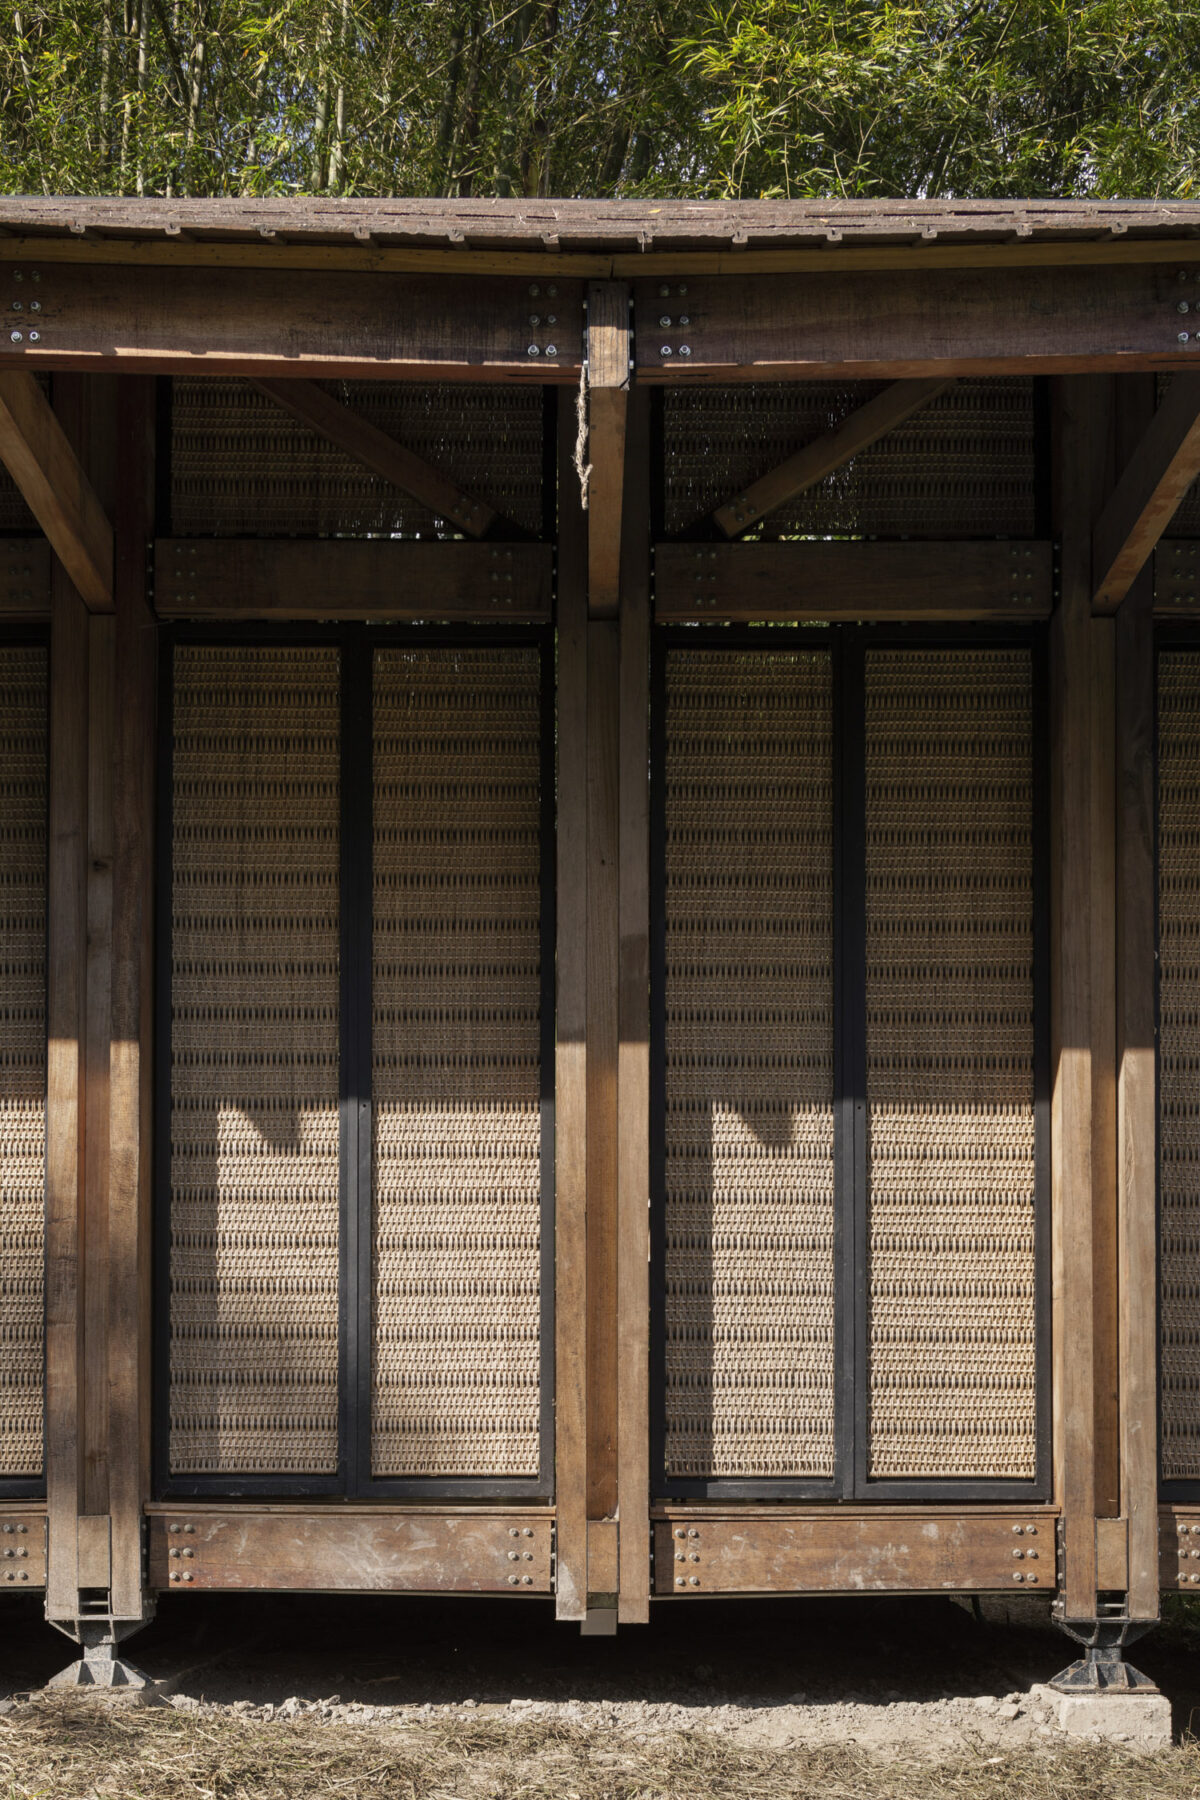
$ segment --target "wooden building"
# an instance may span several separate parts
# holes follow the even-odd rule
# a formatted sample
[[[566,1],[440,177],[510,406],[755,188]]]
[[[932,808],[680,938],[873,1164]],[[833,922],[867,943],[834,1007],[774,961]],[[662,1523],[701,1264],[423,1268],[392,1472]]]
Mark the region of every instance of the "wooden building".
[[[1121,1652],[1200,1571],[1200,490],[1200,204],[192,203],[0,198],[0,1409],[0,1584],[44,1588],[47,1616],[85,1648],[72,1680],[128,1679],[115,1650],[166,1593],[250,1588],[543,1595],[588,1631],[648,1621],[653,1598],[870,1592],[1043,1594],[1086,1651],[1066,1683],[1137,1685]]]

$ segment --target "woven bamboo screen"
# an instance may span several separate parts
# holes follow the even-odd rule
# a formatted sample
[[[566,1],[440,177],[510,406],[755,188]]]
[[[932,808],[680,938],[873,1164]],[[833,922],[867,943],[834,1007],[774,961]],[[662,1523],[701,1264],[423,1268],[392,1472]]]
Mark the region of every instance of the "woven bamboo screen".
[[[675,651],[667,662],[666,831],[666,1046],[665,1191],[666,1471],[677,1477],[829,1477],[834,1469],[833,1245],[832,736],[831,662],[826,651]]]
[[[172,956],[170,1330],[170,1465],[173,1473],[329,1474],[337,1467],[339,1118],[339,656],[334,648],[179,646],[175,652],[171,952]]]
[[[442,525],[436,516],[242,380],[179,377],[174,380],[171,443],[171,527],[177,535],[436,536]],[[490,385],[347,381],[321,384],[353,410],[532,533],[542,526],[543,402],[540,389]]]
[[[1008,377],[958,381],[877,443],[767,517],[760,531],[764,538],[831,534],[931,537],[1028,537],[1034,534],[1035,440],[1032,380]],[[665,527],[672,536],[703,517],[811,440],[833,429],[884,387],[884,383],[816,381],[787,384],[666,388],[664,395]]]
[[[1200,656],[1162,652],[1158,665],[1159,1043],[1161,1472],[1165,1479],[1200,1479],[1200,1039],[1197,1028],[1200,1021]]]
[[[0,1476],[35,1477],[42,1469],[43,1354],[43,1266],[46,1059],[45,959],[46,907],[47,653],[41,646],[0,645],[0,1253]]]
[[[869,652],[866,672],[867,1072],[869,1138],[869,1473],[875,1477],[1035,1478],[1036,1470],[1035,1339],[1035,1195],[1032,830],[1032,668],[1027,650],[990,649]]]
[[[541,804],[540,655],[535,648],[379,649],[374,673],[374,1116],[372,1473],[376,1476],[536,1477],[539,1471],[540,1351],[540,808]]]

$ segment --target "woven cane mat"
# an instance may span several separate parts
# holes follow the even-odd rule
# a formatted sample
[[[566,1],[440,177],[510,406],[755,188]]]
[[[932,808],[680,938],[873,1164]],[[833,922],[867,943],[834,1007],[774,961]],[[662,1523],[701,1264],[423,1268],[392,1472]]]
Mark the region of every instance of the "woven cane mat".
[[[873,651],[866,674],[867,1072],[869,1139],[869,1473],[876,1478],[1031,1478],[1035,1477],[1035,1180],[1032,941],[1032,699],[1030,655],[1024,650]]]
[[[832,669],[826,652],[677,651],[668,658],[666,779],[665,1458],[669,1477],[829,1477],[834,1468],[832,961]]]
[[[35,1477],[42,1471],[44,1182],[46,1061],[45,965],[46,907],[47,652],[41,646],[0,646],[0,1258],[0,1476]]]
[[[242,380],[179,377],[174,380],[171,443],[171,525],[176,535],[319,536],[445,536],[443,521]],[[542,527],[543,405],[541,389],[491,385],[420,385],[403,382],[330,382],[321,385],[367,420],[508,517],[536,534]]]
[[[1158,660],[1158,778],[1160,1265],[1161,1472],[1165,1479],[1200,1479],[1200,1054],[1197,1026],[1200,1015],[1200,656],[1163,652]]]
[[[175,651],[171,1070],[170,1463],[174,1473],[323,1474],[337,1468],[339,1137],[339,657],[333,648],[204,647]]]
[[[380,649],[374,675],[373,1306],[371,1460],[375,1476],[536,1477],[539,1466],[540,1231],[540,657],[535,648]]]
[[[1021,377],[959,381],[874,445],[767,517],[756,534],[766,539],[823,534],[934,537],[1033,536],[1035,471],[1032,382]],[[664,390],[665,525],[669,535],[686,529],[815,438],[836,428],[886,384],[865,382],[814,382]]]

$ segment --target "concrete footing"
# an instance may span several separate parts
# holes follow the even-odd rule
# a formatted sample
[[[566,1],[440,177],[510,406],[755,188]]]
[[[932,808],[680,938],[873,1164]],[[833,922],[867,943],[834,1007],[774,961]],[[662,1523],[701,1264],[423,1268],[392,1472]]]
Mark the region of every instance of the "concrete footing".
[[[1159,1693],[1102,1693],[1086,1695],[1053,1694],[1047,1689],[1047,1697],[1055,1702],[1059,1727],[1066,1734],[1091,1741],[1109,1743],[1144,1754],[1170,1747],[1172,1739],[1170,1702]]]

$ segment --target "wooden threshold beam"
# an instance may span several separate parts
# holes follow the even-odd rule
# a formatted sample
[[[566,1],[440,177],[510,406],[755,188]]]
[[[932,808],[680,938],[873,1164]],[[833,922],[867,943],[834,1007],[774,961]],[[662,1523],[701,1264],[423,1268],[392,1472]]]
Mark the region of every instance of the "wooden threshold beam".
[[[744,489],[737,497],[713,511],[712,518],[727,538],[737,537],[760,519],[821,480],[871,444],[885,436],[951,385],[948,377],[896,381],[846,418],[835,430],[821,435]]]
[[[1094,529],[1092,541],[1093,609],[1104,614],[1115,612],[1149,558],[1189,487],[1200,473],[1200,373],[1176,374],[1130,458]]]
[[[380,539],[176,539],[156,542],[156,609],[160,618],[400,620],[543,623],[551,617],[552,547],[541,544],[508,545]]]
[[[94,490],[38,382],[28,368],[0,369],[0,456],[87,607],[105,612],[113,607],[113,531]]]
[[[790,542],[705,545],[669,543],[657,545],[655,614],[659,621],[855,620],[1040,620],[1050,617],[1053,599],[1053,551],[1049,542],[879,542],[806,540]]]
[[[310,380],[257,379],[252,385],[301,422],[343,449],[347,454],[474,538],[483,537],[501,516],[487,503],[464,492],[444,474]]]

